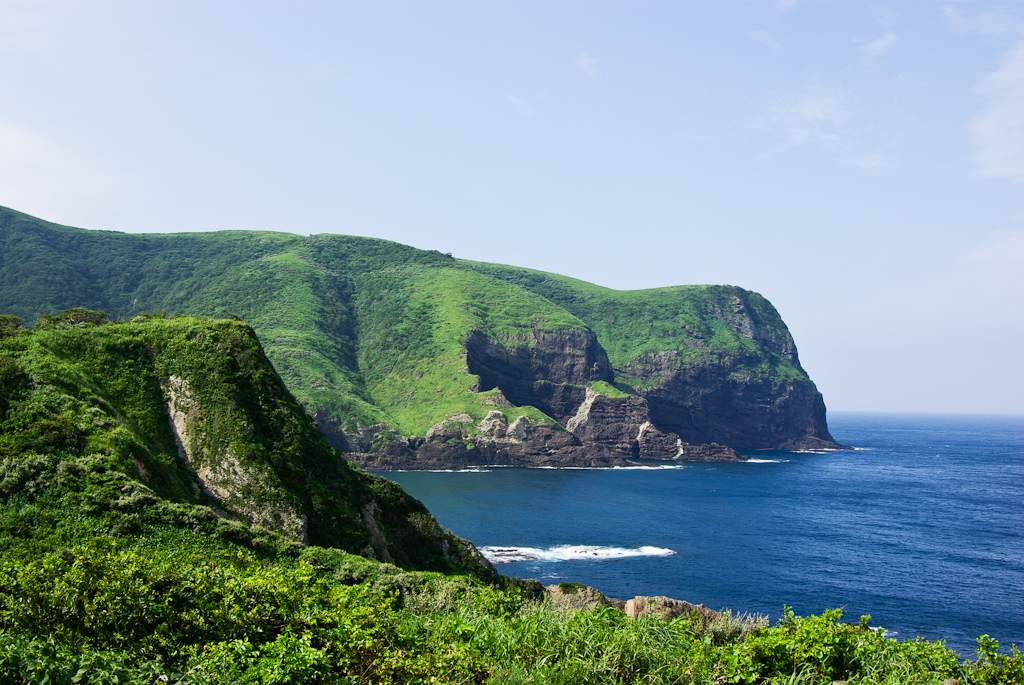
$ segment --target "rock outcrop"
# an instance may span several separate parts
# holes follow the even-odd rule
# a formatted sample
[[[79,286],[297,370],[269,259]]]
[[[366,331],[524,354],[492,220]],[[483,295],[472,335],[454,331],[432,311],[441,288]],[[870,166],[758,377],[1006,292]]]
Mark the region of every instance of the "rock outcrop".
[[[648,597],[644,596],[638,596],[626,601],[623,610],[629,618],[636,618],[644,616],[651,616],[667,620],[696,613],[705,619],[710,620],[717,616],[718,612],[710,609],[702,604],[692,604],[688,602],[663,596]]]
[[[696,604],[663,596],[637,596],[626,601],[608,597],[595,588],[574,582],[567,582],[544,587],[548,601],[557,608],[568,610],[589,610],[599,607],[610,607],[623,612],[630,618],[651,617],[669,620],[682,616],[688,616],[695,613],[707,621],[713,620],[720,613],[700,604]]]
[[[362,443],[374,446],[370,451],[348,453],[343,455],[362,468],[373,471],[404,470],[468,469],[486,466],[552,467],[609,467],[635,465],[650,461],[735,461],[743,458],[732,449],[719,445],[686,445],[675,434],[664,434],[654,428],[648,419],[645,399],[637,397],[610,398],[586,388],[583,401],[565,427],[558,424],[534,422],[524,415],[510,422],[504,411],[492,410],[475,425],[467,414],[456,414],[431,427],[424,438],[389,434],[388,441],[363,439]],[[369,431],[364,427],[359,436]]]

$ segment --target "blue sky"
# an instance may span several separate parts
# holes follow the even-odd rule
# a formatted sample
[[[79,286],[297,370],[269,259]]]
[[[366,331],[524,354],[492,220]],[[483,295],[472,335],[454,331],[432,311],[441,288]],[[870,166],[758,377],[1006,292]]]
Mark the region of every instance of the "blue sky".
[[[68,2],[0,0],[0,203],[62,224],[132,232],[252,229],[375,236],[470,258],[555,271],[611,287],[629,289],[688,283],[730,283],[761,292],[777,306],[796,337],[802,360],[832,410],[1024,413],[1024,4],[1007,2],[540,2]]]

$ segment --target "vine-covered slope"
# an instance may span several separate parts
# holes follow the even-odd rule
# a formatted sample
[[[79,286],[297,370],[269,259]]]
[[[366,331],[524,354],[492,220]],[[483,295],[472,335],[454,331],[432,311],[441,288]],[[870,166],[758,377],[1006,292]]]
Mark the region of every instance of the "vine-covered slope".
[[[4,500],[68,511],[133,512],[129,517],[113,516],[119,526],[199,520],[245,536],[256,530],[298,542],[339,548],[413,569],[490,573],[489,567],[469,544],[444,531],[422,505],[391,482],[357,470],[335,452],[274,371],[251,328],[241,322],[186,317],[169,318],[142,316],[110,324],[101,313],[79,309],[42,319],[32,331],[18,330],[12,316],[0,319],[0,456],[4,472],[0,487]]]
[[[76,306],[106,311],[121,320],[149,311],[240,317],[252,326],[288,388],[315,418],[333,445],[349,452],[383,455],[362,463],[379,468],[478,463],[617,463],[634,458],[737,458],[733,449],[836,446],[828,434],[822,398],[800,366],[793,341],[776,310],[758,294],[728,286],[695,286],[620,292],[554,275],[497,265],[474,263],[381,240],[333,235],[308,236],[240,231],[162,235],[89,231],[56,225],[0,207],[0,310],[29,320]]]

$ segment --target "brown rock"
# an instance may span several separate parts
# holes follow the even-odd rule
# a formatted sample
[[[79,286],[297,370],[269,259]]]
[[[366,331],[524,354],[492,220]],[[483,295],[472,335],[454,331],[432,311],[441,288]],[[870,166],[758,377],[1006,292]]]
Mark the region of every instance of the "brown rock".
[[[578,583],[570,582],[551,585],[545,587],[549,600],[553,606],[566,609],[579,610],[591,609],[600,606],[613,606],[612,602],[599,591],[594,588]]]
[[[636,618],[642,616],[653,616],[667,620],[696,612],[706,619],[710,620],[717,616],[718,612],[712,610],[701,604],[696,605],[664,596],[649,597],[645,596],[638,596],[626,601],[624,611],[631,618]]]

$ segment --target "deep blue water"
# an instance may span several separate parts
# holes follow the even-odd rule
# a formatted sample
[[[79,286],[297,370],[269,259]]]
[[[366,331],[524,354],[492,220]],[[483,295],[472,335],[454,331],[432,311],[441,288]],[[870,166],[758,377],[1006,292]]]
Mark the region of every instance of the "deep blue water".
[[[545,550],[569,544],[632,549],[648,546],[673,550],[673,555],[551,561],[521,561],[497,566],[506,575],[538,578],[546,584],[571,580],[594,586],[611,596],[665,595],[713,607],[768,614],[775,620],[787,604],[803,615],[843,606],[846,618],[855,622],[863,614],[900,637],[946,638],[948,644],[967,656],[982,633],[1024,647],[1024,417],[868,414],[830,414],[829,426],[836,440],[859,449],[823,453],[749,452],[759,463],[695,464],[664,470],[582,470],[504,469],[465,473],[384,473],[426,504],[443,525],[480,546],[523,547]]]

